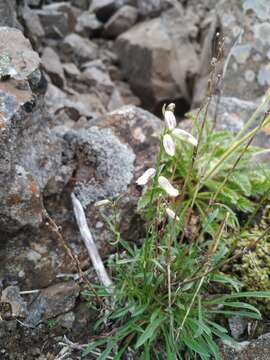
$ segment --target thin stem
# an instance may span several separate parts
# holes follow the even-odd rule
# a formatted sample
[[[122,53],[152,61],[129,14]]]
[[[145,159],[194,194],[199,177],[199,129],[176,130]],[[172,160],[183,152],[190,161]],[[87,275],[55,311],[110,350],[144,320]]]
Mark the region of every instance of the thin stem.
[[[236,136],[236,139],[240,138],[244,133],[253,123],[256,119],[260,112],[263,111],[264,106],[270,101],[270,90],[269,88],[261,103],[255,111],[250,118],[246,123],[244,127],[240,130]]]
[[[176,341],[177,341],[183,328],[186,321],[192,308],[195,301],[202,286],[205,279],[205,276],[202,276],[200,280],[196,290],[193,296],[190,304],[187,310],[180,326],[177,333],[176,337]]]

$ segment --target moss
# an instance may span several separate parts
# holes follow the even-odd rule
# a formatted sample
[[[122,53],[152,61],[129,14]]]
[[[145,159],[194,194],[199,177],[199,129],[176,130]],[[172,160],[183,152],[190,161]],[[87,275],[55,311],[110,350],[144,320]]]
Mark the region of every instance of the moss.
[[[236,276],[243,286],[243,290],[250,291],[269,291],[270,287],[270,233],[261,240],[259,242],[254,250],[251,250],[242,256],[241,260],[232,264],[231,268],[226,271],[227,273],[228,270]],[[270,205],[265,208],[259,224],[242,234],[240,239],[237,240],[236,251],[241,250],[250,245],[250,243],[259,238],[263,232],[270,224]],[[265,313],[270,310],[270,299],[249,299],[249,302],[256,305],[261,311]]]

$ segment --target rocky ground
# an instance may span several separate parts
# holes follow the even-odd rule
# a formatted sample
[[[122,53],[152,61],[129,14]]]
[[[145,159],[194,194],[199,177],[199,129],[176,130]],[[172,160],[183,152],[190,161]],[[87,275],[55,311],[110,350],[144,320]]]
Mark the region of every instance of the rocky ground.
[[[76,226],[71,205],[70,195],[73,190],[85,206],[89,223],[104,258],[113,250],[110,244],[111,235],[93,205],[95,201],[105,198],[122,196],[119,202],[119,214],[122,234],[130,241],[139,242],[143,235],[141,220],[135,211],[136,202],[140,194],[132,180],[153,163],[158,145],[155,135],[162,128],[161,107],[164,102],[176,102],[178,120],[182,121],[185,113],[199,105],[207,95],[205,90],[211,67],[218,53],[218,44],[224,36],[223,71],[219,64],[215,68],[217,73],[212,84],[214,95],[221,96],[218,114],[218,127],[237,131],[252,112],[270,84],[270,8],[267,0],[243,2],[239,0],[202,1],[150,0],[77,0],[62,2],[36,0],[20,1],[0,0],[0,138],[0,316],[0,359],[20,360],[43,359],[76,359],[80,352],[69,351],[73,346],[63,346],[63,336],[80,344],[89,341],[96,315],[83,299],[76,261],[77,256],[81,269],[93,276],[90,263]],[[270,346],[269,334],[255,340],[242,344],[241,351],[224,347],[224,359],[268,359]],[[258,135],[257,143],[265,147],[270,145],[268,129]],[[72,250],[73,259],[67,254],[66,244]],[[56,222],[58,229],[51,223],[51,218]],[[186,120],[182,125],[189,127]]]

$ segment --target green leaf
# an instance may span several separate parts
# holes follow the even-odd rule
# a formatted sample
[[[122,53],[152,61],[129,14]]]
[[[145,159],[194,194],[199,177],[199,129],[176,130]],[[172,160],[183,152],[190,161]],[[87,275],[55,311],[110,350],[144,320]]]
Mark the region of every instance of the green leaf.
[[[136,342],[135,347],[137,349],[141,346],[147,341],[151,339],[164,320],[164,317],[158,317],[160,318],[156,318],[150,322],[144,331],[139,337]]]
[[[213,340],[211,336],[204,336],[204,338],[208,345],[215,359],[216,360],[221,360],[223,359],[220,354],[219,349],[215,342]]]
[[[227,285],[228,284],[234,287],[234,288],[238,293],[241,286],[241,282],[236,279],[233,279],[232,277],[221,274],[215,274],[211,276],[211,281],[216,282]]]
[[[229,183],[235,184],[248,198],[251,194],[252,187],[249,178],[248,173],[244,171],[240,172],[236,172],[231,175],[229,181],[231,182]]]
[[[181,336],[181,340],[184,342],[187,347],[197,353],[208,356],[209,355],[209,351],[205,345],[204,342],[200,341],[201,342],[195,340],[190,336]]]

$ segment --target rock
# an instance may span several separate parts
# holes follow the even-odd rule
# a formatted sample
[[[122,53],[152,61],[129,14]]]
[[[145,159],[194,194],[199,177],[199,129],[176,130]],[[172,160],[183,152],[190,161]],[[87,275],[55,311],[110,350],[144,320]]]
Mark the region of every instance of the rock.
[[[95,14],[91,13],[88,11],[84,11],[78,18],[76,23],[75,32],[83,36],[87,37],[94,36],[100,33],[103,27],[103,25],[97,18]]]
[[[60,39],[64,38],[65,35],[69,33],[68,15],[55,10],[36,10],[36,14],[38,15],[39,19],[44,31],[46,38]]]
[[[255,112],[261,101],[261,99],[257,99],[256,101],[247,101],[232,97],[224,97],[226,96],[220,98],[218,105],[217,112],[216,111],[216,104],[217,98],[214,97],[209,107],[209,119],[213,120],[216,114],[216,125],[215,129],[219,131],[227,130],[235,134],[239,132]],[[259,146],[268,150],[270,146],[270,134],[269,125],[259,131],[252,143],[252,145]],[[252,126],[247,130],[250,130],[259,124],[262,120],[264,116],[264,113],[267,109],[268,103],[254,119]],[[270,159],[269,152],[265,152],[264,154],[256,155],[256,161],[270,163]],[[181,127],[189,131],[194,126],[190,120],[185,120],[181,122]]]
[[[74,91],[73,90],[72,96],[62,91],[53,85],[49,83],[47,94],[46,92],[45,101],[47,106],[50,110],[51,115],[58,114],[64,111],[71,120],[76,121],[82,116],[86,117],[87,119],[95,117],[97,115],[103,114],[106,110],[100,98],[97,94],[80,94]]]
[[[109,102],[107,106],[108,111],[113,111],[125,105],[124,101],[118,89],[116,88],[114,88],[111,95]]]
[[[226,344],[222,344],[220,348],[221,348],[221,352],[223,360],[245,360],[250,359],[267,360],[269,359],[270,343],[270,332],[261,336],[257,339],[249,342],[248,341],[241,343],[237,346],[231,347]]]
[[[116,0],[93,0],[90,6],[90,11],[96,14],[97,18],[103,22],[106,22],[113,14],[117,9],[118,8]]]
[[[39,69],[40,61],[38,54],[33,51],[29,42],[19,30],[8,28],[0,28],[0,52],[1,56],[0,63],[0,101],[1,105],[0,120],[0,221],[1,231],[14,232],[26,225],[39,226],[42,220],[42,207],[40,199],[40,195],[49,179],[56,174],[60,158],[60,152],[61,143],[48,128],[48,118],[44,115],[43,100],[46,84]]]
[[[190,96],[187,84],[195,75],[198,69],[198,58],[189,36],[188,26],[184,17],[180,17],[178,13],[174,10],[165,12],[161,17],[140,23],[118,37],[116,41],[116,48],[123,72],[129,81],[134,92],[142,101],[145,106],[152,109],[156,106],[161,107],[161,104],[167,100],[185,99],[190,102]]]
[[[163,11],[169,8],[170,4],[170,2],[166,0],[137,0],[138,7],[140,15],[144,18],[149,17],[153,17],[157,16]]]
[[[134,173],[135,179],[140,175],[149,167],[153,166],[159,147],[159,140],[156,135],[162,130],[162,121],[147,111],[144,110],[135,106],[123,106],[123,107],[105,115],[102,117],[90,121],[89,126],[97,126],[100,128],[110,128],[119,139],[130,146],[136,155]]]
[[[83,72],[81,77],[82,81],[86,83],[91,87],[95,87],[97,90],[111,94],[112,90],[113,90],[114,86],[110,78],[110,76],[106,69],[106,68],[101,60],[98,60],[87,63],[86,69]]]
[[[239,316],[235,316],[231,318],[230,317],[228,321],[230,329],[231,335],[233,338],[237,340],[244,334],[248,324],[246,320]]]
[[[64,71],[65,75],[69,78],[73,79],[77,79],[80,75],[80,72],[77,66],[73,63],[64,63],[66,64],[62,64]]]
[[[48,14],[55,14],[59,13],[67,19],[67,24],[68,32],[64,33],[63,36],[67,35],[67,33],[72,32],[74,31],[77,17],[79,16],[81,12],[79,9],[72,7],[69,3],[65,2],[57,2],[49,5],[43,6],[42,11]],[[57,26],[57,24],[54,25]]]
[[[36,12],[25,6],[22,11],[22,17],[24,25],[25,33],[27,37],[27,38],[31,39],[31,43],[35,46],[36,49],[39,49],[40,45],[41,39],[45,37],[45,33],[43,28],[39,17],[36,13]]]
[[[83,10],[87,10],[89,7],[91,0],[71,0],[71,3],[72,5],[77,7]]]
[[[20,318],[24,318],[26,317],[28,313],[27,308],[27,304],[23,299],[20,294],[20,290],[19,287],[15,286],[9,286],[3,290],[2,293],[1,298],[1,302],[6,302],[10,304],[11,305],[12,313],[12,317]]]
[[[263,29],[264,24],[269,25],[270,15],[270,3],[265,3],[265,8],[264,15],[255,11],[257,7],[255,3],[253,7],[251,2],[246,1],[244,6],[242,1],[228,1],[221,0],[217,6],[217,12],[221,20],[221,24],[225,38],[225,56],[231,52],[231,56],[223,83],[223,95],[239,97],[245,100],[253,100],[264,94],[270,84],[270,78],[265,78],[265,83],[261,81],[260,75],[262,70],[269,62],[267,55],[269,48],[269,43],[270,35],[267,36],[267,28],[263,32],[264,36],[262,37],[259,29]],[[243,28],[243,33],[240,39],[231,50],[237,36],[238,36]],[[247,12],[249,2],[252,9]]]
[[[63,68],[60,59],[58,55],[52,48],[48,47],[46,47],[43,51],[42,57],[41,59],[43,67],[47,73],[50,77],[52,83],[61,88],[65,87],[65,80]]]
[[[129,84],[123,81],[116,81],[114,82],[116,86],[116,87],[120,93],[122,98],[125,105],[130,105],[139,106],[141,105],[141,101],[138,97],[134,95],[130,88]]]
[[[74,62],[78,65],[84,62],[96,59],[98,55],[97,50],[98,52],[97,47],[94,43],[87,39],[80,36],[80,35],[74,33],[65,37],[65,38],[61,47],[61,50],[64,55],[69,61],[73,61]]]
[[[75,319],[75,314],[71,311],[65,314],[59,315],[56,319],[57,324],[67,329],[72,330]]]
[[[135,156],[129,146],[120,142],[110,129],[99,129],[96,127],[92,127],[86,131],[85,129],[74,132],[68,132],[64,138],[68,142],[75,153],[75,157],[77,161],[76,173],[74,175],[76,179],[75,191],[84,207],[98,200],[106,198],[113,198],[126,191],[133,177],[133,164]]]
[[[22,27],[19,23],[17,17],[17,10],[18,4],[17,6],[16,0],[1,0],[0,5],[0,27],[4,26],[15,27],[19,29],[22,29]]]
[[[127,5],[120,8],[106,23],[104,27],[103,35],[110,38],[114,38],[116,37],[130,28],[136,23],[138,16],[138,12],[137,8]]]
[[[31,304],[29,308],[29,314],[25,322],[27,324],[30,326],[37,326],[41,322],[55,317],[61,314],[67,313],[74,307],[76,299],[79,294],[79,286],[75,282],[71,281],[69,282],[65,282],[53,285],[41,291],[35,300]]]

